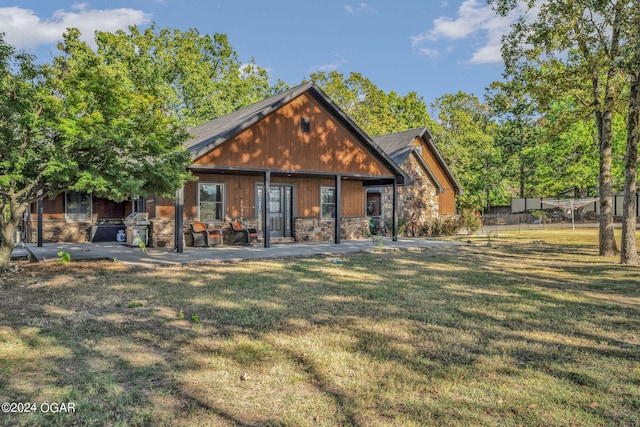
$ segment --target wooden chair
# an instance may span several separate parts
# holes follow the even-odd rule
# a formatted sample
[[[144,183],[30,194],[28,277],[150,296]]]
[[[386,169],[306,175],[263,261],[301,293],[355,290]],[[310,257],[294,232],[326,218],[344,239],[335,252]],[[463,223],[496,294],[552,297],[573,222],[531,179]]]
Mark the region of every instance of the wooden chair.
[[[208,228],[207,225],[201,222],[195,222],[191,224],[191,230],[193,238],[193,246],[205,246],[207,247],[215,245],[222,245],[223,241],[221,231],[217,229]]]
[[[258,241],[258,232],[255,228],[246,229],[242,223],[238,221],[231,221],[230,226],[232,233],[231,237],[233,244],[242,244],[249,245],[253,243]]]

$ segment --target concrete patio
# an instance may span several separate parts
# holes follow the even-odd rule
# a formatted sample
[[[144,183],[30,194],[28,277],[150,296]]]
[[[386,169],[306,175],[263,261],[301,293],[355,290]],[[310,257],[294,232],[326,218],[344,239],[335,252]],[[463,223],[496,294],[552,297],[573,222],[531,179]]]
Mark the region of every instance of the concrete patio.
[[[41,247],[28,243],[23,247],[16,247],[11,258],[29,258],[42,262],[59,260],[59,251],[68,252],[72,261],[85,260],[116,260],[126,265],[142,267],[167,266],[175,266],[211,262],[229,262],[247,260],[280,258],[317,255],[338,256],[342,254],[375,250],[379,247],[370,240],[349,240],[337,245],[332,242],[275,244],[268,249],[260,245],[246,246],[234,246],[228,245],[205,248],[184,247],[184,252],[180,254],[166,248],[148,248],[146,252],[137,247],[130,247],[118,242],[92,243],[46,243]],[[460,243],[414,238],[401,238],[394,242],[390,239],[382,239],[382,246],[385,250],[394,249],[427,248],[457,245]]]

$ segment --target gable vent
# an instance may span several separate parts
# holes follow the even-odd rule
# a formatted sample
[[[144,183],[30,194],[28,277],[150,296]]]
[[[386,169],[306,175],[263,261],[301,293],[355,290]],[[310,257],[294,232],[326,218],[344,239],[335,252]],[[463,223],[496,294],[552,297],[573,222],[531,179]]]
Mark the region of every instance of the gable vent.
[[[306,117],[302,117],[300,122],[301,128],[302,133],[310,133],[310,118]]]

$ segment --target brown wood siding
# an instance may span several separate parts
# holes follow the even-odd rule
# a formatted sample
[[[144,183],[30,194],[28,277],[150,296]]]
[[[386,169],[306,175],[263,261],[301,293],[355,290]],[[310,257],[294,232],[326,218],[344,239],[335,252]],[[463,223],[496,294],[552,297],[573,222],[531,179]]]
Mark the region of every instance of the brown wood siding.
[[[57,218],[65,218],[64,197],[65,197],[64,193],[60,193],[56,198],[52,199],[48,198],[48,197],[43,199],[43,219],[52,218],[50,219]],[[37,216],[37,206],[35,212]],[[37,203],[33,205],[37,205]]]
[[[131,202],[123,202],[117,203],[107,199],[94,197],[93,200],[93,217],[99,219],[105,219],[124,218],[131,210]]]
[[[150,219],[155,218],[156,214],[157,198],[154,196],[148,196],[146,200],[146,210],[148,213]]]
[[[220,146],[195,161],[195,165],[210,165],[230,167],[259,168],[288,171],[310,171],[392,177],[392,173],[361,144],[356,136],[348,130],[332,115],[314,99],[306,93],[286,105]],[[302,133],[300,122],[303,117],[310,118],[310,133]]]
[[[444,191],[445,192],[438,195],[438,210],[440,215],[452,215],[456,213],[455,200],[455,192],[450,189]]]
[[[455,214],[455,186],[437,160],[435,156],[426,143],[420,138],[416,138],[412,145],[418,146],[422,146],[422,156],[428,166],[444,190],[444,193],[438,194],[439,210],[439,215],[451,215]]]
[[[92,197],[92,216],[94,220],[101,219],[106,219],[123,218],[131,212],[130,202],[114,202],[104,198]],[[54,199],[46,198],[43,199],[43,218],[48,219],[65,219],[65,193],[60,193]],[[31,215],[37,215],[37,203],[32,204]]]
[[[251,218],[255,216],[255,188],[257,184],[263,184],[264,180],[258,176],[243,176],[212,174],[195,174],[201,183],[220,183],[225,185],[225,217],[230,218],[237,218],[241,217]],[[333,179],[298,177],[272,177],[271,184],[293,185],[295,200],[295,217],[320,216],[320,190],[322,186],[334,187],[335,183]],[[344,180],[342,184],[342,216],[365,216],[365,190],[360,181]],[[190,182],[185,185],[184,200],[184,218],[197,218],[197,200],[198,182]],[[157,198],[157,204],[158,218],[174,218],[174,202],[167,198]]]

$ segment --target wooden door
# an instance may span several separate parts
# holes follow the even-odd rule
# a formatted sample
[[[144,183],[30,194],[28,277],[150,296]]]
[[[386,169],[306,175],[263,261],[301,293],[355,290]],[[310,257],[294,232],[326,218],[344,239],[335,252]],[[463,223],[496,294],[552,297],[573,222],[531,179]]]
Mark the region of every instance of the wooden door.
[[[269,224],[271,237],[292,237],[292,209],[293,187],[280,185],[271,185],[268,199],[269,207],[269,215],[267,219]],[[258,184],[256,194],[256,214],[260,231],[263,232],[264,228],[262,222],[263,214],[264,210],[263,206],[264,202],[264,186]]]

